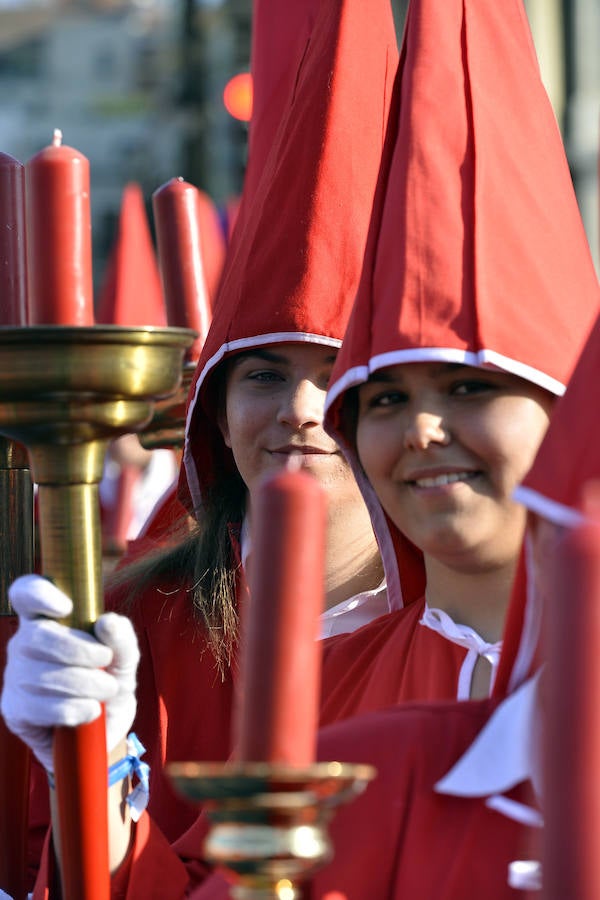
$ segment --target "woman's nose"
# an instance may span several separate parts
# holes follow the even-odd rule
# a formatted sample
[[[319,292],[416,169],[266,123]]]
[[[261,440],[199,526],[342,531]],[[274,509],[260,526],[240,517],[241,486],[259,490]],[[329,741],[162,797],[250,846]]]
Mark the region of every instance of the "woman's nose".
[[[415,414],[405,430],[404,439],[404,445],[406,449],[415,450],[424,450],[431,444],[448,444],[450,439],[449,431],[440,414],[432,412],[421,411]]]
[[[299,428],[312,425],[318,425],[322,424],[324,412],[324,405],[326,392],[320,388],[307,378],[290,385],[279,410],[278,421]]]

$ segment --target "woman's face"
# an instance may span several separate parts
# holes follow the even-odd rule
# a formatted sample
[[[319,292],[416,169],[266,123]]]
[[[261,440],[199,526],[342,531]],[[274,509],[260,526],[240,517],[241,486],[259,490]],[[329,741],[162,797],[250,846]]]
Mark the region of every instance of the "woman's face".
[[[318,344],[278,343],[254,349],[231,358],[226,377],[225,407],[219,423],[226,445],[231,448],[238,469],[251,494],[258,480],[266,473],[284,467],[292,455],[299,457],[304,468],[315,476],[333,499],[342,500],[346,496],[357,497],[358,489],[350,469],[337,445],[323,430],[324,401],[329,378],[337,350]]]
[[[396,365],[376,372],[370,381],[360,388],[357,433],[357,448],[360,461],[387,514],[404,534],[426,554],[445,564],[466,571],[479,571],[509,562],[520,550],[525,524],[525,510],[510,499],[513,491],[530,467],[548,424],[553,395],[511,374],[452,364],[433,362]]]

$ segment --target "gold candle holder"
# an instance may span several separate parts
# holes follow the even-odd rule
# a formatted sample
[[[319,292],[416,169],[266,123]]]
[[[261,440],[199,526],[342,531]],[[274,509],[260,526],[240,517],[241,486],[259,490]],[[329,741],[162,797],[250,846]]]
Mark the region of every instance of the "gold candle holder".
[[[160,400],[155,403],[152,417],[145,427],[139,432],[139,441],[143,448],[150,450],[162,448],[176,450],[183,448],[185,436],[186,414],[186,405],[187,397],[196,367],[196,362],[186,360],[183,364],[181,382],[176,392],[170,397]]]
[[[320,761],[302,769],[269,763],[204,763],[182,762],[168,764],[167,772],[177,791],[192,804],[202,804],[212,825],[204,847],[204,858],[223,871],[231,885],[231,895],[234,900],[296,900],[302,896],[302,884],[331,859],[333,852],[327,826],[337,807],[350,801],[363,791],[376,772],[371,765]]]
[[[34,326],[0,328],[0,432],[27,447],[32,477],[37,484],[42,572],[73,599],[73,612],[67,624],[88,630],[103,611],[101,540],[98,489],[108,443],[117,436],[143,427],[151,417],[154,402],[175,393],[180,382],[183,355],[196,336],[192,330],[173,328],[128,328],[116,326]],[[59,823],[58,846],[64,847],[61,872],[63,896],[68,900],[109,900],[109,885],[106,795],[106,750],[103,716],[86,726],[56,729],[54,762]]]
[[[27,446],[33,480],[38,484],[40,528],[43,572],[75,599],[76,607],[70,624],[88,629],[102,611],[100,530],[97,486],[102,476],[105,452],[110,440],[122,434],[140,429],[150,420],[155,402],[176,392],[181,380],[181,364],[184,352],[194,339],[194,331],[175,328],[128,328],[116,326],[69,327],[64,325],[0,329],[0,432]]]

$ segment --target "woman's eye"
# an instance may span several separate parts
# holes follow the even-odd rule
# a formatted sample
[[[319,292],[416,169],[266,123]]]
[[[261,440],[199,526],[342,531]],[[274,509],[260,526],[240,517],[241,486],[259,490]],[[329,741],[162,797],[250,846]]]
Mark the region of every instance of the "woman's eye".
[[[332,370],[332,366],[329,369],[318,377],[313,380],[316,386],[324,390],[327,390],[329,385]]]
[[[496,389],[497,385],[488,381],[477,379],[470,379],[470,380],[458,382],[452,386],[451,394],[460,396],[490,392]]]
[[[364,409],[370,409],[387,408],[404,402],[407,398],[404,392],[387,390],[388,391],[382,391],[365,398],[361,406]]]
[[[246,378],[253,381],[260,382],[265,382],[267,383],[281,381],[283,378],[282,374],[272,370],[255,370],[247,373]]]

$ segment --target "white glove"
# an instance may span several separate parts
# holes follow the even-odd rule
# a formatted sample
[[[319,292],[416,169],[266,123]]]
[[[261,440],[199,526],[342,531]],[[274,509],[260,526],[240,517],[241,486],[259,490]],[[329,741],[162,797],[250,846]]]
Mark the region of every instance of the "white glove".
[[[54,620],[68,616],[72,610],[72,601],[48,580],[36,575],[26,575],[16,580],[9,589],[9,599],[19,618],[19,628],[9,643],[0,709],[8,727],[26,743],[48,771],[53,772],[52,742],[54,726],[75,726],[95,720],[101,714],[101,703],[106,703],[106,725],[107,751],[114,749],[130,730],[136,711],[135,689],[139,650],[136,636],[130,620],[114,613],[104,613],[94,624],[95,637],[82,631],[70,628]]]

